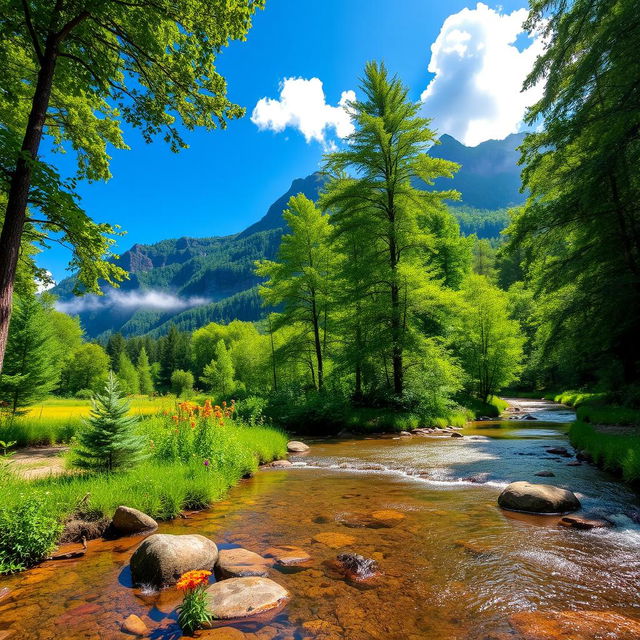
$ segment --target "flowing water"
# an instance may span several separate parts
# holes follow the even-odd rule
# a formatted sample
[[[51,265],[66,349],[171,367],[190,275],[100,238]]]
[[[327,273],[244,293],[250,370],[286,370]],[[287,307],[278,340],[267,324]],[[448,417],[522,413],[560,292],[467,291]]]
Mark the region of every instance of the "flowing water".
[[[197,533],[213,538],[221,547],[243,546],[259,553],[276,544],[298,545],[312,554],[311,566],[296,571],[271,569],[271,577],[292,592],[291,602],[276,617],[232,625],[244,634],[222,636],[204,632],[201,637],[291,640],[314,637],[329,639],[450,640],[519,638],[508,624],[509,616],[519,611],[606,610],[639,619],[640,529],[633,519],[638,513],[638,497],[612,477],[587,464],[567,466],[569,459],[548,454],[547,448],[567,445],[566,431],[573,413],[541,401],[519,401],[523,412],[537,416],[539,421],[478,422],[464,429],[465,438],[439,437],[387,438],[314,442],[308,455],[296,458],[293,469],[262,471],[232,490],[227,500],[209,510],[160,526],[160,532]],[[131,587],[127,561],[141,538],[125,538],[113,542],[93,541],[84,559],[48,562],[31,571],[0,581],[0,587],[12,590],[0,603],[0,639],[127,638],[118,630],[125,616],[135,612],[152,628],[152,639],[180,639],[174,609],[181,597],[173,588],[150,594]],[[495,505],[498,494],[507,483],[518,479],[551,483],[572,489],[580,498],[586,513],[606,515],[617,527],[584,532],[559,526],[555,516],[530,516],[502,511]],[[334,569],[335,556],[348,550],[376,560],[381,573],[370,583],[352,583]],[[551,470],[556,477],[545,479],[534,475],[541,470]],[[378,516],[381,526],[371,526],[372,513],[392,512]]]

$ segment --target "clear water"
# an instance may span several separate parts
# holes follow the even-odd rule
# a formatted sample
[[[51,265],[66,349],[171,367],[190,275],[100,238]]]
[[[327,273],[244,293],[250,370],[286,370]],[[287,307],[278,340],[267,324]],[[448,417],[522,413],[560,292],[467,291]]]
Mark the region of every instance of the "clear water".
[[[567,466],[569,459],[548,454],[546,448],[567,445],[566,431],[573,414],[565,409],[538,401],[520,401],[524,409],[541,420],[475,423],[464,430],[465,437],[393,438],[314,442],[308,455],[295,458],[294,469],[261,472],[232,491],[228,499],[211,509],[161,526],[160,532],[199,533],[215,540],[221,546],[243,546],[259,553],[278,543],[304,547],[314,558],[309,568],[295,572],[272,571],[271,577],[291,591],[291,602],[274,618],[233,624],[249,640],[294,640],[314,636],[322,638],[413,640],[519,638],[509,624],[510,615],[522,611],[605,610],[640,619],[640,529],[633,519],[639,507],[637,496],[610,476],[589,465]],[[0,580],[0,587],[12,590],[0,603],[0,639],[4,630],[19,638],[125,638],[118,628],[129,613],[139,614],[152,630],[152,638],[180,638],[174,610],[181,597],[174,589],[149,594],[131,587],[127,562],[140,538],[130,538],[112,542],[94,541],[83,559],[47,563],[24,574]],[[495,504],[501,488],[513,480],[546,482],[572,489],[581,498],[585,513],[605,515],[618,524],[614,529],[581,531],[559,527],[557,517],[504,513]],[[369,585],[352,584],[335,571],[335,556],[349,550],[377,560],[381,574]],[[385,528],[356,527],[379,510],[393,510],[403,515]],[[344,546],[333,548],[313,538],[322,532],[349,536]],[[534,476],[540,470],[553,471],[553,479]],[[597,637],[617,638],[615,629]]]

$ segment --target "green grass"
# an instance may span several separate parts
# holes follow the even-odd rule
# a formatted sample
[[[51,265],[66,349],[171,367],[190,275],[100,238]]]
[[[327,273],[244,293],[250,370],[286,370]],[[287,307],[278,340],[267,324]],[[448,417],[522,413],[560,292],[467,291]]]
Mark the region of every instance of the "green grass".
[[[612,472],[621,474],[626,482],[637,484],[640,480],[640,435],[607,434],[597,431],[592,425],[582,421],[576,421],[570,428],[569,436],[572,444],[576,449],[588,452],[598,466]]]
[[[497,417],[507,409],[508,403],[500,397],[494,396],[490,396],[487,402],[483,402],[477,398],[469,396],[464,398],[461,402],[473,415],[476,418],[483,416],[493,417]]]
[[[579,421],[604,425],[636,425],[640,426],[640,410],[624,407],[604,405],[604,406],[579,405],[576,412]]]
[[[556,394],[548,394],[544,398],[576,408],[585,405],[594,405],[605,404],[608,393],[600,392],[566,391]]]
[[[23,416],[8,416],[0,417],[0,440],[16,442],[16,447],[57,445],[68,443],[80,427],[82,423],[82,418],[78,416],[64,418],[56,417],[41,418],[25,415]]]
[[[286,453],[287,438],[284,433],[272,428],[238,426],[233,428],[233,447],[228,449],[229,439],[225,440],[225,451],[218,457],[212,457],[211,466],[205,467],[201,459],[190,464],[150,460],[127,472],[110,474],[78,474],[28,481],[3,471],[0,483],[0,523],[5,523],[4,531],[0,535],[0,573],[18,570],[36,562],[49,552],[52,546],[51,537],[45,534],[51,527],[51,522],[62,523],[72,516],[91,519],[110,518],[117,507],[122,504],[139,509],[157,519],[172,519],[184,510],[204,508],[217,500],[244,475],[255,470],[260,463],[283,457]],[[41,546],[21,552],[21,533],[27,533],[42,541]],[[35,535],[41,529],[42,536]]]

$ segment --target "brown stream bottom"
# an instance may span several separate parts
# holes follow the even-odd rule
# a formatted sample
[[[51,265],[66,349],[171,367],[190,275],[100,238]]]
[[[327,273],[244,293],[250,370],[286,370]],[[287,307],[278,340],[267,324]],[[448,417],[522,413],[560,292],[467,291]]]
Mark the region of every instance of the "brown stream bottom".
[[[233,489],[227,500],[204,512],[160,526],[160,532],[203,534],[223,547],[241,546],[261,554],[271,546],[284,544],[302,547],[313,557],[309,567],[295,571],[273,568],[270,576],[293,594],[288,606],[271,620],[250,621],[220,630],[199,632],[196,637],[241,640],[295,640],[306,638],[365,640],[370,638],[390,640],[492,640],[561,638],[565,640],[633,638],[614,614],[640,619],[638,591],[640,535],[636,530],[579,531],[558,527],[556,517],[532,518],[500,511],[495,504],[501,484],[431,483],[393,473],[313,468],[314,460],[344,461],[363,451],[358,459],[413,459],[413,467],[430,468],[430,452],[441,462],[437,447],[443,447],[455,457],[478,448],[468,437],[463,442],[405,441],[366,441],[313,446],[308,468],[262,472]],[[0,581],[11,592],[0,601],[0,640],[115,639],[132,638],[119,630],[124,618],[135,613],[149,626],[151,638],[176,640],[182,636],[175,621],[175,607],[182,598],[174,588],[147,594],[131,587],[127,561],[141,538],[126,538],[111,542],[91,541],[85,558],[45,563],[34,570]],[[351,551],[376,560],[381,573],[371,584],[355,584],[336,572],[333,563],[337,554]],[[510,441],[489,444],[481,439],[483,468],[496,469],[497,464],[512,465]],[[606,611],[610,619],[576,617],[557,626],[548,611]],[[578,469],[576,482],[588,486],[601,480],[600,471]],[[532,620],[518,612],[540,611]]]

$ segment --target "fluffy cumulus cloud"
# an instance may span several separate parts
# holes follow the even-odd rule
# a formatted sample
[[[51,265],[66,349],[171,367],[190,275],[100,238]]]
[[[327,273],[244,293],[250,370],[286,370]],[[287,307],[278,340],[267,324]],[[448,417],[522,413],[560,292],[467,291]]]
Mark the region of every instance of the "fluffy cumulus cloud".
[[[342,139],[354,131],[346,107],[348,102],[356,99],[354,91],[343,91],[337,106],[333,106],[327,103],[322,81],[315,77],[310,79],[298,78],[286,78],[281,82],[279,99],[265,97],[259,100],[252,113],[251,120],[262,130],[271,130],[275,132],[281,132],[288,127],[296,128],[303,134],[307,142],[317,141],[327,148],[333,147],[332,135]]]
[[[200,297],[180,297],[169,293],[151,290],[143,291],[128,291],[110,290],[103,296],[97,296],[91,294],[66,301],[57,301],[56,308],[60,311],[72,315],[87,311],[146,309],[160,311],[177,311],[208,303],[208,299]]]
[[[526,107],[534,103],[541,95],[542,87],[538,86],[521,93],[522,85],[536,58],[542,52],[543,44],[541,37],[526,39],[524,48],[516,46],[516,41],[523,32],[522,25],[527,15],[527,9],[517,10],[509,14],[494,10],[479,2],[474,10],[466,8],[446,19],[436,40],[431,47],[431,57],[428,70],[436,75],[421,96],[425,115],[432,118],[434,127],[441,133],[448,133],[468,145],[474,146],[487,139],[501,139],[519,130]]]

